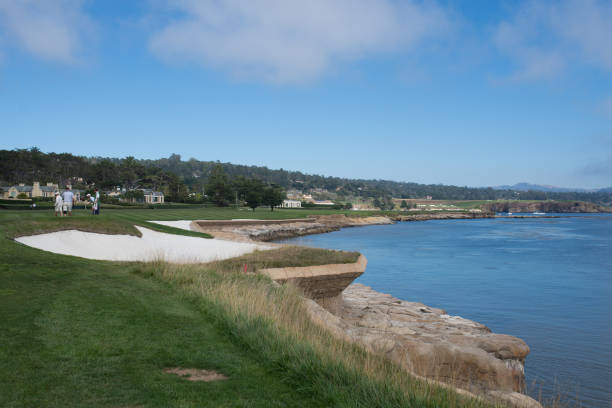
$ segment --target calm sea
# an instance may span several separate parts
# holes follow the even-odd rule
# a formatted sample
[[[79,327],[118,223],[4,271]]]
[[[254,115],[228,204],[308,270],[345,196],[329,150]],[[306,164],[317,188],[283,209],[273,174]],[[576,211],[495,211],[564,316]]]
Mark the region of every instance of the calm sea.
[[[361,251],[369,260],[366,272],[356,281],[399,298],[445,309],[450,313],[483,323],[498,333],[510,334],[524,339],[532,350],[525,364],[529,394],[537,398],[541,394],[543,400],[559,395],[572,405],[593,408],[612,407],[612,216],[603,214],[591,215],[573,215],[561,218],[442,220],[422,222],[404,222],[391,225],[350,228],[326,234],[308,236],[282,241],[326,248]]]

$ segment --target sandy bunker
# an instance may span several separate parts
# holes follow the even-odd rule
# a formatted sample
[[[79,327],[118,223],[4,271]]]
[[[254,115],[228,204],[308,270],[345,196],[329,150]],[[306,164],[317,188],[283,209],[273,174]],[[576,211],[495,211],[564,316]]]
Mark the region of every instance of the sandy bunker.
[[[71,230],[16,238],[16,241],[35,248],[60,254],[69,255],[98,260],[125,261],[147,261],[162,260],[178,263],[198,263],[231,258],[258,250],[272,249],[272,246],[222,240],[183,236],[159,232],[136,226],[143,236],[139,237],[124,235],[111,235]]]

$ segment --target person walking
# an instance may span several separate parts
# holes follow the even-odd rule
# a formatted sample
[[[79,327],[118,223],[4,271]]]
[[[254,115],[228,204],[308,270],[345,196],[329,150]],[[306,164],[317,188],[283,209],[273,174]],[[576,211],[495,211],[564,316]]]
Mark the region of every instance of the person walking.
[[[97,188],[93,191],[95,192],[94,207],[94,213],[95,215],[99,215],[100,211],[100,194]]]
[[[62,193],[63,205],[64,212],[71,216],[72,214],[72,210],[74,198],[74,194],[73,193],[70,189],[70,187],[66,187],[64,192]]]
[[[63,216],[63,201],[62,197],[59,192],[55,192],[55,216]]]

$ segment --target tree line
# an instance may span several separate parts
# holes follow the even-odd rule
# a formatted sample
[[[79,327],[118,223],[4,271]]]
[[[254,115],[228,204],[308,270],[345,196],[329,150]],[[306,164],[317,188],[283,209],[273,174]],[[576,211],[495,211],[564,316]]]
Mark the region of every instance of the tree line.
[[[82,177],[86,184],[95,183],[99,188],[106,189],[121,185],[127,188],[150,188],[164,192],[168,201],[190,202],[204,195],[211,186],[210,181],[215,178],[219,168],[224,172],[231,193],[214,191],[220,204],[231,203],[237,198],[245,200],[244,180],[255,180],[270,188],[289,190],[294,189],[305,191],[312,189],[323,189],[334,192],[340,202],[349,197],[377,199],[381,207],[387,207],[391,197],[406,199],[423,198],[430,195],[434,200],[448,199],[453,200],[576,200],[608,205],[612,202],[612,191],[588,192],[555,192],[500,190],[489,188],[477,188],[436,184],[423,184],[382,180],[349,179],[306,174],[301,172],[282,169],[274,170],[261,166],[249,166],[211,161],[202,161],[191,158],[185,161],[177,153],[158,160],[139,160],[130,156],[123,158],[110,158],[77,156],[67,153],[44,153],[36,148],[30,149],[0,150],[0,185],[51,181],[61,184],[74,183],[73,177]]]

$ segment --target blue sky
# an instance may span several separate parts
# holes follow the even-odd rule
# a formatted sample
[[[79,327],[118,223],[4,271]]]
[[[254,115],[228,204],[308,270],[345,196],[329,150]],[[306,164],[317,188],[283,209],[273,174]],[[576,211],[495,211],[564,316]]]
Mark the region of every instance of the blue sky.
[[[146,0],[140,1],[0,0],[0,149],[38,147],[42,150],[99,156],[157,158],[177,153],[183,157],[281,168],[334,176],[477,186],[511,184],[521,181],[570,187],[602,187],[612,185],[612,23],[612,2],[591,0],[531,1],[292,0]]]

